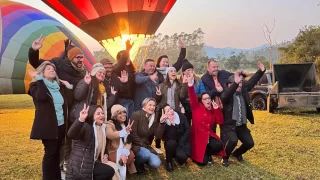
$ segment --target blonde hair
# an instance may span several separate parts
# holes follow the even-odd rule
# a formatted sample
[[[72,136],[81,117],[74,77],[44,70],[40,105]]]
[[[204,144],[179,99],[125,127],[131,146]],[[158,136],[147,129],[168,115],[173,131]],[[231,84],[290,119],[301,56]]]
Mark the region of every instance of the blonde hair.
[[[45,69],[47,66],[52,66],[54,69],[56,73],[56,66],[52,63],[48,61],[44,61],[36,70],[38,74],[39,75],[43,76]],[[59,80],[57,73],[56,76],[54,79],[56,82],[57,80],[58,85],[60,83]]]
[[[156,105],[156,100],[153,98],[145,98],[142,103],[142,107],[144,107],[148,102],[153,101],[154,101]]]

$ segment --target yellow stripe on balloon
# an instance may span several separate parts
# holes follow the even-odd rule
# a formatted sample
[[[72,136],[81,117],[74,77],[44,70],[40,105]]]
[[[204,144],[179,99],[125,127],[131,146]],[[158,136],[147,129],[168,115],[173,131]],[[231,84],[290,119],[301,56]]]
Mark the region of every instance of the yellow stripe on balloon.
[[[43,46],[40,50],[40,58],[43,58],[45,54],[51,54],[51,53],[48,53],[49,50],[52,51],[52,58],[58,56],[60,52],[58,51],[60,50],[54,50],[50,48],[57,43],[62,40],[67,39],[67,37],[63,34],[65,33],[59,32],[55,32],[57,33],[52,33],[47,36],[46,36],[44,41]]]

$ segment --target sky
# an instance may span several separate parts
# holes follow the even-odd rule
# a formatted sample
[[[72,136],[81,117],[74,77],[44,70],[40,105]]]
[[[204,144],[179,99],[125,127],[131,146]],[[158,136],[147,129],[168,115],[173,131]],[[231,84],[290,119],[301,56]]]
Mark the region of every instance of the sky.
[[[159,28],[157,32],[170,35],[181,32],[190,33],[201,27],[205,34],[204,41],[206,45],[221,48],[227,47],[247,49],[256,47],[268,43],[265,39],[262,27],[265,23],[271,28],[275,19],[275,26],[272,35],[272,41],[279,43],[285,41],[289,41],[295,38],[301,28],[306,25],[320,25],[320,0],[307,0],[303,1],[299,0],[196,0],[177,0],[177,1]],[[91,51],[98,50],[102,48],[99,43],[84,32],[69,22],[45,4],[40,0],[13,0],[26,4],[43,11],[55,18],[64,24],[75,34],[82,40]]]

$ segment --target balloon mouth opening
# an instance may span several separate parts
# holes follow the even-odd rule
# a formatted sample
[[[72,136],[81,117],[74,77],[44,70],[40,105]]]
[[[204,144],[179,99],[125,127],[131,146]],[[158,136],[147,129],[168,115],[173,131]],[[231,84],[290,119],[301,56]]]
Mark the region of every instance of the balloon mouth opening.
[[[118,36],[112,39],[108,39],[100,41],[100,44],[104,47],[115,60],[118,52],[124,50],[126,50],[126,42],[129,40],[132,47],[130,51],[130,60],[133,61],[135,60],[136,56],[138,53],[141,46],[143,46],[145,41],[152,38],[152,35],[136,34],[123,34],[120,36]]]

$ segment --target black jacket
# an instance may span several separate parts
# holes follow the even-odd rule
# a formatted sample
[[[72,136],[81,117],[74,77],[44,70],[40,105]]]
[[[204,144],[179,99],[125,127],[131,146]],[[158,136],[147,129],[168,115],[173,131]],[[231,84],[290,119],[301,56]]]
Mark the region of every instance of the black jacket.
[[[68,59],[64,57],[56,57],[50,60],[50,62],[54,64],[56,67],[56,72],[60,80],[61,79],[67,81],[75,87],[81,79],[83,79],[85,75],[85,71],[81,71],[81,72],[75,70]],[[31,48],[30,47],[28,55],[29,59],[29,63],[35,68],[37,68],[46,60],[40,59],[39,58],[39,50],[35,51]],[[71,110],[71,107],[73,103],[73,90],[68,89],[64,87],[64,91],[66,96],[68,106]]]
[[[177,112],[179,116],[180,120],[180,124],[176,126],[170,126],[165,123],[160,123],[156,131],[155,132],[155,137],[159,139],[163,139],[165,142],[171,139],[172,140],[176,140],[178,144],[178,147],[176,148],[182,148],[190,158],[191,151],[190,136],[190,127],[184,115],[178,112]]]
[[[33,139],[58,139],[58,123],[55,109],[51,93],[45,85],[42,79],[31,83],[30,86],[28,93],[31,97],[32,96],[35,107],[35,117],[32,128],[30,138]],[[66,128],[67,126],[67,121],[68,114],[66,102],[63,105],[65,125]],[[63,88],[60,88],[60,92],[64,98]]]
[[[221,100],[224,106],[223,110],[224,118],[224,125],[222,126],[228,125],[236,126],[236,121],[232,119],[233,109],[233,95],[236,91],[239,85],[235,83],[231,83],[233,84],[229,87],[224,87],[224,90],[221,95]],[[243,81],[242,90],[242,95],[244,99],[246,105],[247,113],[247,118],[251,124],[254,124],[254,117],[252,111],[251,105],[250,104],[248,92],[251,91],[263,75],[265,71],[258,70],[248,81]]]

